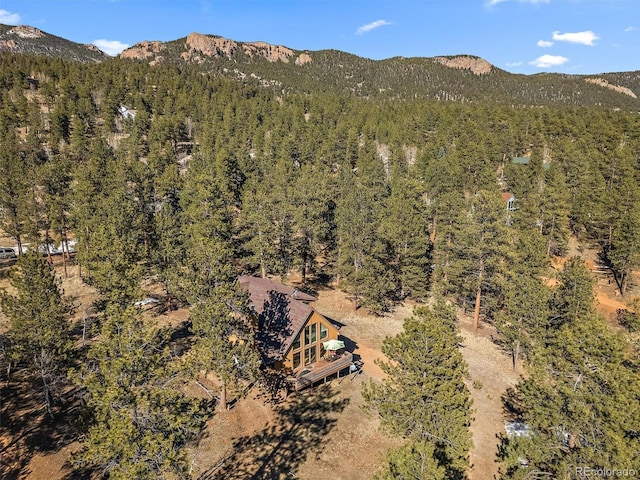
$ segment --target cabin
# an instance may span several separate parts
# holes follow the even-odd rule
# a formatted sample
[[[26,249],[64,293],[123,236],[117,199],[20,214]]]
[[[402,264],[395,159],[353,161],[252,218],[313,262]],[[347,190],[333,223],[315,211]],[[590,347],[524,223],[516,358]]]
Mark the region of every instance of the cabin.
[[[501,192],[501,196],[503,200],[506,203],[506,207],[508,211],[514,211],[516,210],[515,201],[515,196],[510,192]]]
[[[252,322],[255,333],[255,342],[264,366],[283,371],[291,376],[292,383],[297,390],[329,377],[351,367],[353,360],[352,354],[343,348],[336,351],[325,351],[324,344],[330,340],[338,340],[339,331],[336,325],[313,308],[318,298],[270,279],[245,275],[238,278],[240,286],[249,294]]]
[[[28,77],[27,80],[28,85],[30,90],[35,91],[37,91],[39,88],[39,80],[33,77]]]
[[[132,110],[125,106],[118,106],[118,111],[123,119],[126,120],[134,120],[136,115],[136,112]]]
[[[526,165],[528,165],[530,161],[530,158],[525,156],[517,156],[512,158],[512,162],[515,164]]]

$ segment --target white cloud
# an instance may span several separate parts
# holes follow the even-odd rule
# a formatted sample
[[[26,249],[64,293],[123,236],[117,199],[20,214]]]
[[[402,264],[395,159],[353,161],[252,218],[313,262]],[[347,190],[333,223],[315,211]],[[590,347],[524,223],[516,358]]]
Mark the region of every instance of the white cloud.
[[[6,10],[2,9],[0,9],[0,23],[5,24],[11,25],[15,25],[19,24],[21,19],[20,15],[16,13],[12,13]]]
[[[528,63],[539,68],[546,68],[558,66],[565,64],[569,59],[563,56],[549,55],[543,55]]]
[[[518,61],[514,62],[507,62],[505,65],[508,67],[515,67],[520,66],[524,63],[521,61]]]
[[[373,22],[359,27],[356,32],[357,35],[362,35],[362,34],[377,28],[384,26],[391,25],[392,23],[385,20],[378,20]]]
[[[631,26],[629,26],[624,29],[625,32],[630,32],[635,30],[635,27]]]
[[[542,47],[551,47],[554,43],[555,42],[543,40],[539,40],[537,43],[537,46]]]
[[[564,41],[572,43],[576,43],[584,45],[591,46],[595,45],[594,41],[600,39],[594,32],[590,31],[577,32],[573,33],[566,33],[562,34],[557,31],[553,32],[552,40],[560,41]]]
[[[99,49],[112,56],[114,56],[118,54],[131,45],[115,40],[98,39],[93,42]]]

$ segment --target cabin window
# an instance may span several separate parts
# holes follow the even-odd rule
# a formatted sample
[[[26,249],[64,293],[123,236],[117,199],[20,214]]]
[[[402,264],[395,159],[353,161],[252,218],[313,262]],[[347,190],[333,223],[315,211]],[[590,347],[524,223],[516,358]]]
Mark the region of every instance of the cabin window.
[[[292,348],[295,350],[300,349],[301,345],[301,341],[300,334],[298,334],[295,339],[292,345]]]
[[[320,323],[320,338],[321,340],[328,337],[328,328],[322,323]]]
[[[305,344],[308,345],[316,343],[317,339],[317,334],[316,323],[306,326],[305,329]]]
[[[304,350],[304,358],[305,366],[316,362],[317,360],[316,355],[317,351],[316,350],[316,346],[314,345]]]
[[[301,352],[297,352],[293,354],[293,369],[295,369],[299,367],[301,362]]]

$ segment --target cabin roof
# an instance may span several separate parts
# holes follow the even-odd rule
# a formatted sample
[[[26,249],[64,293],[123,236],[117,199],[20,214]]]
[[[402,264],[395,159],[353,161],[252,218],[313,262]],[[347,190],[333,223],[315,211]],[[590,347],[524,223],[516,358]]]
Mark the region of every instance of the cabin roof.
[[[501,192],[501,196],[504,201],[506,201],[506,202],[515,200],[515,199],[514,195],[510,192]]]
[[[285,356],[296,337],[315,310],[308,303],[317,300],[317,298],[269,279],[244,275],[238,278],[241,287],[248,291],[252,309],[258,316],[258,330],[255,338],[257,347],[265,364],[272,364]]]

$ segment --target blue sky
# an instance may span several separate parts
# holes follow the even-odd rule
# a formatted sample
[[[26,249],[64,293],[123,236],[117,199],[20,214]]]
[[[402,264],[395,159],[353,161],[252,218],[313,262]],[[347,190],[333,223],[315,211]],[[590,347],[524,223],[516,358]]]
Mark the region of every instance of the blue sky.
[[[93,43],[110,54],[143,40],[174,40],[195,32],[219,35],[238,41],[263,41],[300,50],[337,49],[374,60],[397,56],[412,57],[465,54],[478,55],[498,67],[514,73],[530,74],[544,72],[583,74],[640,70],[640,0],[0,0],[0,23],[30,25],[50,33],[81,43]]]

